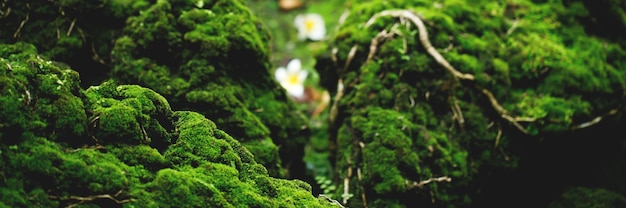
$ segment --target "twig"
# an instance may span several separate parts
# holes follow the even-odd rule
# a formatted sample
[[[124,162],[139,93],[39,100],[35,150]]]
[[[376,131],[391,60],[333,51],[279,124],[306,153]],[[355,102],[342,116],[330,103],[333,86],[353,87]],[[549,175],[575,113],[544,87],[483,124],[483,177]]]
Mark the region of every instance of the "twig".
[[[14,38],[18,38],[19,36],[19,34],[21,30],[25,24],[29,19],[29,13],[27,13],[25,19],[21,21],[19,26],[15,32],[14,32],[13,36]]]
[[[590,121],[579,124],[573,127],[572,126],[572,130],[575,130],[589,127],[599,123],[600,122],[601,122],[604,117],[610,116],[616,114],[618,111],[618,109],[611,109],[607,114],[600,116],[598,116],[591,120]]]
[[[336,200],[333,199],[323,194],[321,194],[317,195],[321,198],[323,198],[327,200],[333,204],[338,206],[342,208],[345,208],[341,203]]]
[[[9,6],[6,11],[0,11],[0,19],[3,19],[7,17],[11,12],[11,8]]]
[[[360,185],[359,186],[361,193],[361,198],[363,203],[363,207],[367,208],[368,207],[367,202],[366,193],[365,195],[365,190],[362,184],[362,180],[361,169],[359,168],[357,168],[357,178],[358,180]]]
[[[96,52],[94,42],[91,42],[91,49],[93,54],[92,59],[102,64],[105,64],[105,61],[99,57],[98,53]]]
[[[447,61],[432,45],[429,40],[427,31],[425,26],[422,20],[410,10],[386,10],[374,15],[372,18],[371,17],[365,25],[365,27],[368,27],[375,22],[374,21],[380,17],[385,16],[390,16],[394,17],[405,18],[411,21],[415,25],[416,25],[419,31],[419,38],[423,46],[428,53],[443,67],[453,75],[455,79],[474,80],[474,75],[470,74],[461,73],[452,66]]]
[[[494,145],[494,148],[497,148],[502,135],[502,129],[500,128],[498,128],[498,133],[497,133]]]
[[[331,53],[331,59],[337,67],[337,57],[338,49],[337,47],[333,47]]]
[[[512,26],[507,30],[506,35],[507,36],[511,34],[517,27],[519,22],[519,19],[515,19]]]
[[[148,142],[149,138],[149,137],[144,127],[142,127],[144,126],[140,124],[140,129],[142,130],[142,134],[144,142]]]
[[[23,89],[26,96],[26,101],[25,101],[26,106],[29,106],[32,100],[31,95],[31,94],[26,86],[22,83],[18,81],[18,83]],[[7,64],[9,67],[11,66]],[[11,67],[10,69],[12,70]]]
[[[346,72],[355,55],[358,48],[358,45],[355,44],[351,49],[348,54],[348,56],[344,65],[343,72]]]
[[[451,182],[452,180],[451,178],[446,176],[441,176],[443,177],[433,178],[432,178],[418,182],[412,182],[406,181],[407,185],[407,190],[409,190],[415,188],[419,188],[423,187],[423,186],[433,182]]]
[[[482,93],[486,95],[488,98],[492,106],[500,116],[504,119],[508,121],[513,125],[520,131],[526,134],[528,134],[528,133],[525,128],[518,123],[517,120],[534,120],[531,118],[515,118],[510,115],[509,114],[499,103],[491,92],[485,89],[482,89]]]
[[[335,98],[332,105],[330,109],[329,118],[329,119],[331,126],[334,125],[335,122],[338,114],[338,108],[339,102],[342,97],[344,93],[344,87],[343,80],[341,79],[339,79],[337,85],[337,94],[336,92]]]
[[[370,44],[370,50],[366,59],[365,63],[369,63],[373,57],[377,50],[379,44],[381,40],[383,40],[389,37],[391,35],[385,30],[381,31],[372,39],[372,40]]]
[[[462,111],[458,103],[458,99],[457,101],[454,97],[452,97],[453,101],[451,108],[453,112],[454,116],[461,127],[465,126],[464,125],[464,116]]]
[[[71,23],[69,28],[67,32],[66,31],[66,36],[67,36],[69,37],[73,29],[76,22],[76,19],[74,19]]]
[[[353,167],[349,166],[347,171],[348,173],[346,177],[344,179],[344,188],[342,196],[343,204],[346,204],[348,199],[350,198],[349,195],[349,185],[350,181],[349,181],[352,176],[352,168]]]
[[[127,203],[132,201],[132,199],[122,199],[122,200],[114,198],[117,197],[122,193],[122,189],[115,194],[113,196],[109,194],[105,194],[89,196],[74,196],[64,197],[50,196],[49,194],[48,198],[66,200],[76,200],[80,202],[72,204],[71,204],[66,207],[74,207],[86,202],[88,202],[99,199],[109,199],[113,201],[118,204],[120,204]]]

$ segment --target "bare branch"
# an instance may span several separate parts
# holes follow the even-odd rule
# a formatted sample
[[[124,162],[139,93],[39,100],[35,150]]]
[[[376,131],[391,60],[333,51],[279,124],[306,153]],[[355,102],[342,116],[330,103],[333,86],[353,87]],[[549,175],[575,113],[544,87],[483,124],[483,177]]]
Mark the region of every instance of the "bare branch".
[[[329,118],[330,124],[333,125],[335,124],[336,118],[338,114],[338,108],[339,102],[342,97],[344,93],[344,87],[343,80],[341,79],[338,80],[337,88],[337,92],[335,96],[335,98],[332,105],[330,109]]]
[[[355,55],[358,48],[358,45],[355,44],[351,49],[348,54],[348,56],[344,65],[343,72],[346,72]]]
[[[62,197],[62,198],[55,196],[50,196],[49,194],[48,198],[66,200],[76,200],[79,202],[72,204],[71,204],[66,207],[74,207],[79,205],[83,203],[93,201],[99,199],[108,199],[118,204],[122,204],[127,203],[132,201],[132,199],[119,199],[115,198],[117,197],[122,193],[122,189],[115,194],[113,196],[109,194],[105,194],[89,196],[76,196]]]
[[[66,36],[70,36],[73,29],[75,25],[76,21],[76,19],[74,19],[71,23],[69,28],[67,32],[66,31]]]
[[[500,128],[498,128],[498,133],[497,133],[494,145],[494,148],[497,148],[502,135],[502,129]]]
[[[598,116],[591,120],[590,121],[579,124],[573,127],[572,126],[572,130],[575,130],[589,127],[594,125],[597,124],[602,121],[603,118],[606,117],[616,114],[618,111],[618,109],[611,109],[607,114],[600,116]]]
[[[474,80],[474,75],[470,74],[461,73],[452,66],[447,61],[432,45],[429,40],[427,31],[425,26],[422,20],[410,10],[385,10],[373,16],[365,25],[365,27],[369,27],[377,19],[383,16],[390,16],[394,17],[405,18],[411,21],[415,25],[416,25],[419,31],[419,38],[423,46],[428,53],[443,67],[453,75],[455,79]]]
[[[454,117],[462,128],[464,125],[464,116],[462,111],[458,103],[458,100],[453,97],[452,96],[453,102],[451,106],[451,109],[454,115],[453,117]]]
[[[341,203],[336,200],[333,199],[323,194],[321,194],[317,195],[321,198],[323,198],[327,200],[333,204],[338,206],[342,208],[345,208]]]
[[[344,188],[342,196],[343,204],[346,204],[349,197],[346,197],[350,195],[349,192],[349,187],[350,179],[352,176],[352,168],[353,167],[349,166],[347,172],[348,172],[347,177],[344,178]]]
[[[407,185],[407,190],[409,190],[415,188],[422,188],[423,186],[433,182],[451,182],[452,180],[451,178],[446,176],[441,176],[443,177],[433,178],[432,178],[418,182],[414,182],[406,181]]]
[[[506,35],[507,36],[511,34],[512,34],[513,31],[517,28],[519,21],[519,19],[515,19],[512,26],[507,30]]]
[[[28,23],[29,17],[29,13],[27,13],[25,19],[21,21],[19,26],[15,32],[14,32],[13,36],[14,38],[18,38],[19,36],[19,34],[21,30],[25,24],[27,21]]]
[[[525,120],[533,120],[529,118],[515,118],[510,115],[499,103],[491,92],[485,89],[482,89],[483,94],[485,94],[488,98],[492,106],[501,117],[506,120],[517,128],[517,129],[526,134],[529,134],[526,130],[522,125],[517,122],[518,119]]]

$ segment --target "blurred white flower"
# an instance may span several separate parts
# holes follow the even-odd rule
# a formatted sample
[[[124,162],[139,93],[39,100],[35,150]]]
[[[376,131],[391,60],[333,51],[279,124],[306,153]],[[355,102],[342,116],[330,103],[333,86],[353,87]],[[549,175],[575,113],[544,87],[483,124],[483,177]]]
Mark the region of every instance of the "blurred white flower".
[[[280,83],[283,88],[285,88],[289,95],[293,96],[295,98],[302,98],[304,95],[304,82],[309,72],[302,70],[301,65],[301,61],[298,59],[293,59],[288,63],[287,68],[283,67],[279,67],[275,72],[275,76],[276,80]]]
[[[325,35],[326,31],[324,20],[322,16],[318,14],[311,13],[309,14],[301,14],[296,17],[294,23],[298,30],[298,37],[300,40],[304,40],[307,38],[314,41],[318,41],[323,39]]]

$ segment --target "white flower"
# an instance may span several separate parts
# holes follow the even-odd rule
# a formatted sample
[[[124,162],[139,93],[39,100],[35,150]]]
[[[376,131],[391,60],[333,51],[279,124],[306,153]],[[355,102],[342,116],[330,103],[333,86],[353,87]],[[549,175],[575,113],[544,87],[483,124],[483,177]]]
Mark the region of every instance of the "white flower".
[[[288,63],[287,68],[283,67],[279,67],[275,72],[275,78],[288,93],[290,95],[296,98],[302,98],[304,94],[304,88],[303,84],[309,72],[302,70],[301,65],[301,61],[298,59],[293,59]]]
[[[312,14],[303,14],[296,16],[294,23],[298,30],[298,37],[300,40],[304,40],[307,38],[314,41],[318,41],[324,38],[326,31],[324,20],[322,16],[318,14],[310,13]]]

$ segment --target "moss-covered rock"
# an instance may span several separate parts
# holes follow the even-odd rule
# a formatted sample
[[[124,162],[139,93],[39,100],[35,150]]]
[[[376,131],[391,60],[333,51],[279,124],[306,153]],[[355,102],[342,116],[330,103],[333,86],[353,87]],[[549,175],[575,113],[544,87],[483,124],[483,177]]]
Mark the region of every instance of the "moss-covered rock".
[[[135,85],[118,85],[110,81],[83,91],[79,86],[77,73],[64,65],[49,61],[37,55],[33,45],[21,43],[12,45],[0,45],[1,62],[7,68],[2,68],[1,114],[0,161],[0,205],[4,207],[50,207],[65,206],[102,207],[120,206],[141,207],[325,207],[332,206],[327,200],[313,197],[310,186],[302,181],[273,178],[262,164],[257,163],[248,149],[201,114],[188,111],[172,111],[167,100],[153,90]],[[72,100],[75,105],[60,102],[61,98]]]
[[[281,155],[286,158],[285,165],[294,162],[301,164],[300,158],[306,135],[306,119],[292,104],[288,103],[286,95],[272,79],[268,51],[269,35],[261,22],[240,1],[203,1],[203,5],[192,1],[158,1],[138,15],[129,17],[121,37],[116,40],[112,53],[114,59],[113,78],[123,83],[136,84],[148,87],[165,96],[176,108],[197,111],[212,119],[222,129],[228,132],[252,151],[257,161],[268,167],[271,175],[284,176],[279,155],[279,145]]]
[[[260,20],[240,1],[204,0],[114,1],[102,1],[82,2],[72,0],[54,1],[34,1],[7,1],[0,5],[3,32],[0,36],[1,43],[30,42],[39,49],[41,54],[53,60],[67,63],[81,74],[83,89],[110,79],[124,84],[135,84],[150,88],[168,99],[174,108],[200,112],[215,121],[217,125],[248,146],[257,155],[256,160],[267,166],[271,175],[286,176],[282,166],[292,167],[291,174],[305,168],[300,159],[308,131],[304,115],[296,109],[269,73],[272,67],[269,60],[269,33]],[[146,126],[141,120],[133,131],[120,134],[133,135],[131,139],[140,140],[141,135],[134,134]],[[117,106],[107,110],[113,112],[129,112],[133,110]],[[286,159],[282,163],[279,155]]]
[[[19,143],[22,133],[31,132],[39,136],[46,136],[52,140],[58,140],[58,142],[75,142],[67,139],[86,134],[86,113],[82,98],[82,90],[79,85],[80,79],[77,72],[62,64],[46,60],[39,56],[34,46],[26,43],[17,43],[12,45],[0,44],[0,60],[2,67],[0,74],[1,90],[3,96],[0,99],[0,107],[0,141],[5,144]]]
[[[405,207],[419,205],[439,207],[469,206],[476,200],[499,200],[482,198],[480,181],[487,181],[497,173],[508,173],[519,168],[524,155],[533,155],[528,150],[540,139],[559,138],[594,125],[600,125],[599,120],[610,118],[617,123],[623,115],[626,86],[625,58],[623,39],[616,40],[613,36],[598,37],[585,30],[594,27],[582,20],[595,17],[581,1],[418,1],[376,1],[353,4],[347,17],[330,39],[330,45],[326,54],[318,56],[317,68],[325,88],[332,89],[336,102],[331,111],[331,142],[336,144],[336,149],[331,149],[336,170],[335,183],[340,185],[334,196],[340,197],[351,206],[384,206]],[[422,22],[426,32],[419,31],[415,22]],[[622,28],[623,19],[618,19],[617,27]],[[614,3],[616,7],[624,8],[623,4]],[[427,43],[422,42],[427,31]]]

